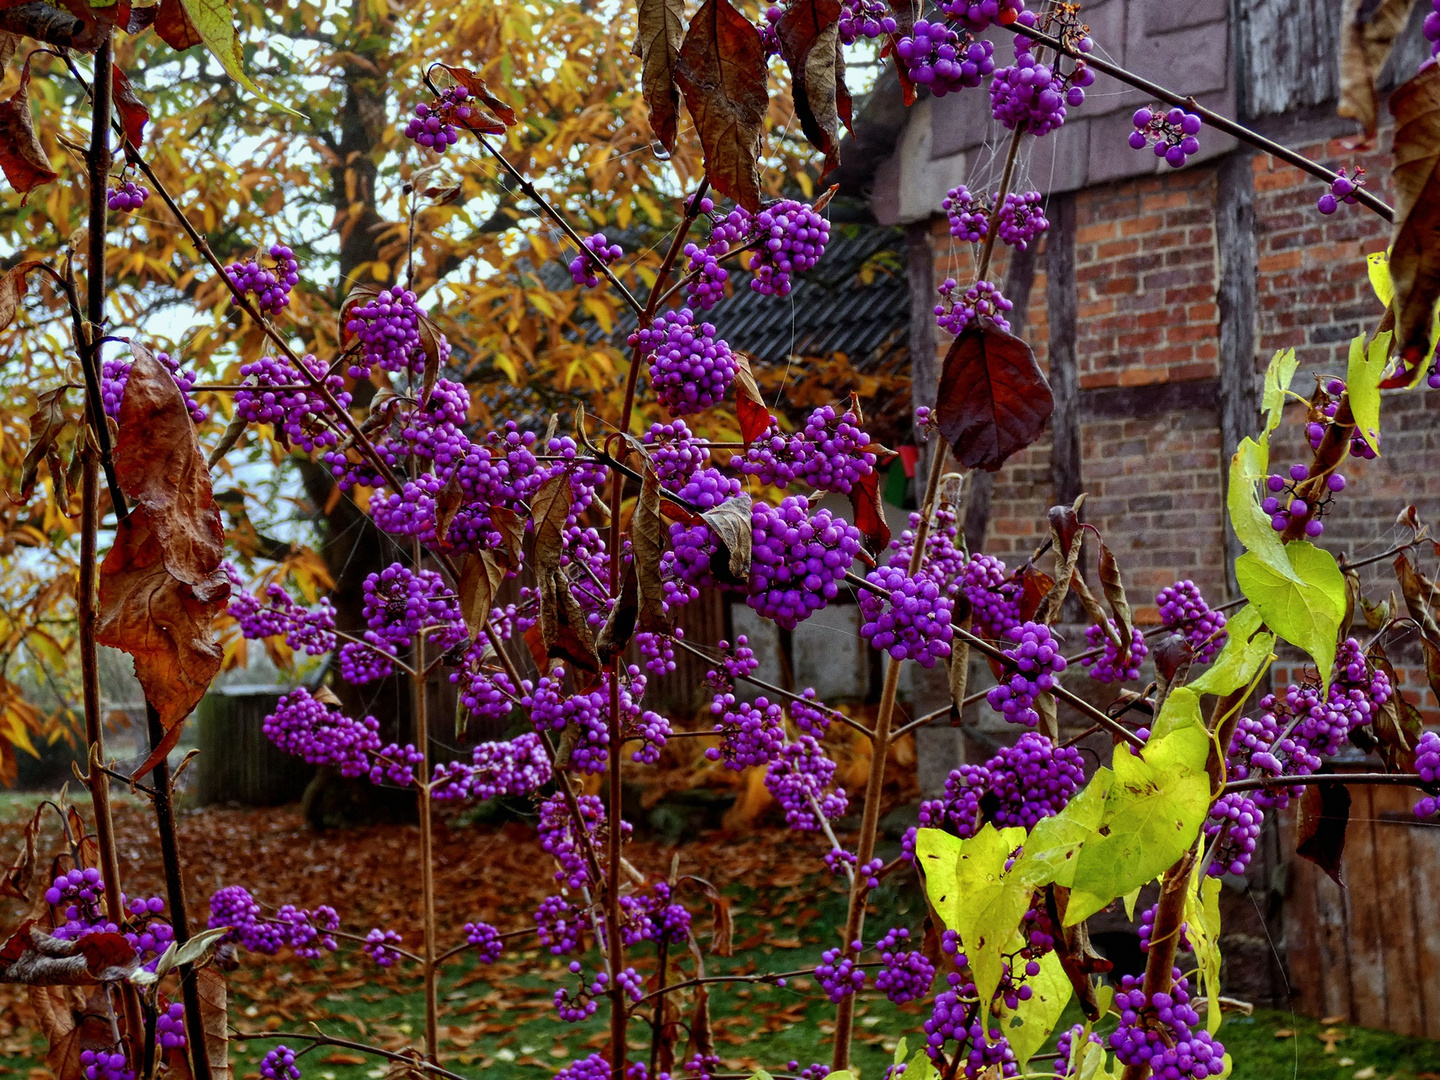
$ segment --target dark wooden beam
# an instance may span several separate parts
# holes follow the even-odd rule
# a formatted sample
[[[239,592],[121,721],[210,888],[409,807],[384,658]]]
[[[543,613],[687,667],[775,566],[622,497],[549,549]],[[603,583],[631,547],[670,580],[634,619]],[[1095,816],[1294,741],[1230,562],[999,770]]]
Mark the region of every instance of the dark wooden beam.
[[[1074,194],[1067,193],[1052,197],[1046,213],[1051,224],[1047,234],[1047,305],[1049,325],[1049,379],[1054,397],[1054,409],[1051,417],[1053,498],[1057,505],[1069,505],[1079,496],[1082,484],[1077,349],[1078,325],[1075,263],[1076,200]]]
[[[1259,391],[1256,360],[1258,266],[1255,233],[1252,155],[1242,150],[1222,160],[1217,175],[1216,216],[1220,280],[1218,289],[1220,377],[1217,399],[1222,445],[1222,491],[1227,486],[1230,461],[1241,439],[1259,430]],[[1227,521],[1226,530],[1227,578],[1231,597],[1239,596],[1232,566],[1244,549]]]

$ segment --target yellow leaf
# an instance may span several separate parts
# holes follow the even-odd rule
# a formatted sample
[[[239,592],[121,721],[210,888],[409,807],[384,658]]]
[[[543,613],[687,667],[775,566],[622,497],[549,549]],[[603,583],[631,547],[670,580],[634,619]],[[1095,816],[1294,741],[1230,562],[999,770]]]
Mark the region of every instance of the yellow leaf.
[[[582,304],[585,309],[600,325],[602,329],[607,336],[613,333],[613,322],[609,308],[598,298],[592,295],[585,295],[582,299]]]

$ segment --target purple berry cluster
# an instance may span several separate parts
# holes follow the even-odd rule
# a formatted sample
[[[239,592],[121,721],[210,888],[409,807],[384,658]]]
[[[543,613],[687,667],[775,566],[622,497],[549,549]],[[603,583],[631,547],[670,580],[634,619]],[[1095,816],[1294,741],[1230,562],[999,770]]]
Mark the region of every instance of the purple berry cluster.
[[[127,1066],[125,1053],[119,1050],[111,1051],[86,1049],[81,1052],[80,1059],[85,1080],[133,1080],[135,1073]]]
[[[339,928],[339,918],[333,908],[322,905],[311,911],[284,904],[273,918],[265,918],[258,903],[247,890],[239,886],[226,886],[211,896],[208,927],[212,929],[229,928],[231,932],[226,936],[248,950],[267,955],[274,955],[284,946],[291,946],[297,954],[309,958],[317,957],[321,948],[334,951],[337,944],[331,934]]]
[[[1002,330],[1010,330],[1010,324],[1002,313],[1013,309],[1013,303],[1003,296],[999,288],[989,281],[979,280],[957,295],[959,287],[954,278],[947,278],[939,287],[941,302],[934,307],[937,324],[951,334],[958,335],[977,318],[986,317]]]
[[[922,19],[915,22],[911,35],[900,38],[896,46],[896,54],[914,83],[925,86],[937,97],[980,85],[984,78],[995,71],[993,44],[987,40],[976,40],[951,28],[943,21],[929,21]]]
[[[1006,639],[1020,622],[1021,586],[1009,577],[1005,563],[996,557],[980,553],[966,561],[960,573],[961,590],[972,607],[973,626],[984,636],[995,641]]]
[[[1031,190],[1023,193],[1008,192],[999,208],[997,228],[999,239],[1018,250],[1025,250],[1028,244],[1044,233],[1050,225],[1044,215],[1043,198],[1040,192]]]
[[[103,360],[101,376],[101,396],[105,414],[118,421],[126,385],[133,366],[133,361],[121,359]],[[180,370],[178,359],[165,352],[158,352],[153,355],[171,374],[180,390],[186,395],[187,407],[193,421],[197,424],[203,423],[208,416],[205,410],[188,395],[197,381],[196,372]]]
[[[1432,731],[1426,731],[1421,736],[1417,744],[1415,754],[1415,770],[1425,783],[1433,784],[1440,780],[1440,736]],[[1440,799],[1427,794],[1415,804],[1414,813],[1417,818],[1430,818],[1440,809]]]
[[[1440,0],[1431,0],[1431,11],[1426,14],[1422,27],[1424,37],[1430,44],[1432,57],[1440,56]]]
[[[652,384],[658,401],[674,415],[687,415],[702,411],[724,399],[735,376],[737,365],[728,344],[717,336],[712,323],[696,323],[694,314],[688,307],[663,313],[655,319],[654,325],[631,334],[630,345],[651,356]]]
[[[1155,599],[1162,625],[1184,634],[1193,654],[1193,662],[1199,664],[1208,663],[1224,645],[1227,639],[1225,615],[1221,612],[1210,609],[1194,582],[1185,578],[1161,589]]]
[[[178,1002],[173,1002],[159,1010],[156,1020],[157,1042],[162,1050],[176,1049],[185,1046],[184,1023],[184,1006]]]
[[[140,209],[151,193],[145,186],[129,179],[107,191],[107,204],[110,211],[125,213]]]
[[[814,970],[816,978],[832,1003],[836,1003],[863,988],[866,980],[866,970],[859,966],[855,957],[838,948],[830,948],[821,953],[821,960]],[[863,944],[857,940],[851,944],[856,954],[862,950]]]
[[[1264,814],[1255,801],[1243,792],[1229,792],[1216,801],[1204,825],[1204,833],[1214,844],[1214,856],[1207,869],[1210,876],[1219,877],[1227,873],[1238,875],[1243,874],[1255,851],[1263,826]]]
[[[1153,905],[1141,912],[1137,931],[1141,952],[1149,952],[1154,929],[1154,923],[1158,910],[1158,905]],[[1188,935],[1188,923],[1182,922],[1179,929],[1177,945],[1180,952],[1189,952],[1193,951]]]
[[[577,253],[568,265],[574,284],[589,288],[597,288],[600,279],[596,271],[596,262],[606,266],[611,265],[623,255],[623,249],[617,244],[610,244],[604,233],[597,233],[586,238],[583,243],[587,253]]]
[[[325,402],[316,391],[308,389],[276,389],[301,385],[304,380],[288,361],[264,355],[259,360],[240,366],[240,376],[249,386],[234,393],[235,413],[248,423],[269,423],[281,445],[297,447],[308,454],[316,449],[336,446],[339,440]],[[315,378],[324,378],[324,384],[342,408],[348,408],[351,398],[340,375],[326,375],[326,364],[312,354],[304,354],[302,362]]]
[[[803,203],[793,200],[782,200],[763,209],[751,219],[748,241],[755,249],[750,268],[753,274],[751,289],[763,295],[782,297],[788,295],[793,287],[792,277],[810,270],[823,254],[829,235],[830,223]]]
[[[761,695],[752,702],[737,702],[732,692],[714,697],[710,711],[721,719],[714,725],[714,732],[721,737],[720,745],[707,748],[706,757],[712,761],[721,761],[726,768],[739,771],[752,766],[766,765],[776,758],[785,744],[784,717],[782,708]]]
[[[950,189],[941,206],[946,212],[951,234],[955,238],[974,243],[982,241],[987,234],[989,225],[989,208],[981,197],[973,195],[965,185]]]
[[[397,932],[373,927],[366,936],[362,949],[375,963],[384,968],[391,966],[402,957],[395,947],[400,945],[402,938]]]
[[[1337,378],[1330,378],[1323,383],[1323,403],[1317,407],[1313,406],[1306,428],[1306,438],[1312,450],[1318,449],[1339,408],[1339,400],[1346,391],[1345,381]],[[1349,453],[1351,457],[1372,460],[1376,458],[1377,452],[1357,430],[1352,434]]]
[[[408,122],[404,130],[405,136],[420,145],[442,154],[459,139],[455,124],[465,126],[471,114],[471,108],[467,103],[470,93],[466,87],[457,85],[444,90],[433,102],[416,104],[414,115]]]
[[[765,786],[785,812],[787,826],[795,831],[816,832],[822,828],[821,815],[826,820],[834,820],[844,815],[848,806],[848,798],[843,788],[830,789],[836,769],[834,761],[827,757],[816,737],[807,734],[782,747],[771,763],[765,775]]]
[[[945,0],[939,5],[941,10],[973,33],[980,33],[997,23],[1003,26],[1013,23],[1024,8],[1024,0]]]
[[[273,581],[267,586],[264,603],[254,594],[243,591],[232,592],[227,611],[237,622],[245,639],[256,639],[283,636],[290,647],[311,656],[319,656],[333,650],[337,644],[335,632],[335,609],[328,597],[322,597],[314,610],[304,608],[291,597],[282,585]]]
[[[1106,683],[1133,681],[1140,677],[1141,667],[1150,650],[1142,633],[1133,629],[1127,653],[1122,657],[1116,640],[1118,629],[1112,620],[1107,620],[1107,628],[1092,624],[1086,627],[1085,632],[1087,644],[1091,650],[1100,649],[1098,655],[1086,656],[1082,661],[1092,679]]]
[[[823,507],[811,514],[807,498],[788,495],[777,507],[757,503],[752,511],[752,569],[747,606],[786,629],[792,629],[839,594],[839,586],[863,546],[859,530]]]
[[[481,743],[473,749],[471,763],[455,762],[437,764],[433,776],[432,797],[438,800],[487,800],[503,796],[527,796],[539,790],[551,777],[550,760],[539,735],[532,732],[522,734],[513,739]]]
[[[267,1052],[262,1059],[259,1068],[261,1076],[268,1080],[301,1080],[301,1072],[296,1062],[296,1053],[284,1044],[277,1044],[274,1048]]]
[[[996,803],[993,819],[998,827],[1021,826],[1029,830],[1041,819],[1060,813],[1085,781],[1082,755],[1077,748],[1056,746],[1048,737],[1035,732],[1026,732],[1012,747],[1003,747],[986,764],[989,791]]]
[[[1333,471],[1325,477],[1324,494],[1319,500],[1301,498],[1296,488],[1311,478],[1310,466],[1297,462],[1290,467],[1287,474],[1271,474],[1266,481],[1266,496],[1262,502],[1262,510],[1271,517],[1272,528],[1278,532],[1284,532],[1294,520],[1304,521],[1304,534],[1312,539],[1324,533],[1324,523],[1320,518],[1328,508],[1334,495],[1344,490],[1346,482],[1342,474]]]
[[[256,298],[256,305],[261,313],[275,314],[289,305],[289,293],[299,279],[297,262],[292,249],[284,245],[277,244],[270,247],[269,254],[275,265],[269,268],[261,267],[258,261],[252,259],[229,265],[224,272],[238,291],[253,293]]]
[[[1039,723],[1039,714],[1033,706],[1040,694],[1051,690],[1055,685],[1055,676],[1067,667],[1058,642],[1054,639],[1048,626],[1027,620],[1008,635],[1016,644],[1002,652],[1014,662],[1015,669],[1006,679],[987,693],[987,701],[991,707],[1001,712],[1007,721],[1034,728]]]
[[[281,696],[274,711],[265,718],[262,729],[267,738],[284,752],[297,756],[311,765],[336,767],[345,777],[369,775],[373,756],[381,750],[377,719],[368,716],[359,722],[321,702],[304,686]]]
[[[860,427],[860,418],[852,411],[839,412],[832,404],[812,410],[802,430],[787,436],[781,434],[773,417],[770,429],[754,441],[743,457],[736,457],[732,462],[742,473],[755,476],[763,483],[783,487],[796,480],[818,490],[849,493],[854,485],[873,470],[876,460],[870,436]]]
[[[467,942],[475,949],[478,961],[483,964],[494,963],[503,953],[503,938],[499,931],[492,925],[482,922],[471,922],[464,925]]]
[[[935,967],[921,951],[908,948],[910,935],[906,928],[891,928],[875,946],[883,965],[877,976],[875,985],[896,1005],[924,997],[928,992],[935,976]]]
[[[1317,203],[1317,208],[1321,214],[1330,215],[1335,213],[1341,203],[1354,205],[1357,201],[1356,192],[1364,183],[1364,169],[1356,167],[1353,174],[1348,176],[1346,170],[1343,166],[1337,170],[1339,175],[1332,181],[1330,191],[1320,196]]]
[[[424,369],[425,357],[420,334],[421,313],[415,292],[398,288],[383,290],[373,297],[353,305],[346,311],[346,335],[354,335],[360,342],[359,362],[353,360],[347,370],[352,378],[368,378],[377,364],[385,371],[418,373]]]
[[[990,86],[992,116],[1010,130],[1022,129],[1034,136],[1042,136],[1060,127],[1065,120],[1066,106],[1077,107],[1085,101],[1084,88],[1094,83],[1095,73],[1083,60],[1077,60],[1069,75],[1063,74],[1057,65],[1052,66],[1035,59],[1029,39],[1017,35],[1014,42],[1015,64],[996,70]],[[1035,26],[1037,21],[1033,13],[1025,11],[1016,20],[1027,26]],[[1077,43],[1080,52],[1090,52],[1090,38],[1081,37]]]
[[[1221,1075],[1224,1070],[1224,1047],[1201,1026],[1199,1015],[1190,1005],[1189,984],[1177,967],[1173,973],[1173,984],[1169,992],[1158,992],[1149,997],[1143,989],[1143,977],[1124,975],[1113,1006],[1120,1012],[1120,1025],[1109,1037],[1108,1042],[1118,1061],[1127,1065],[1147,1064],[1155,1076],[1175,1080],[1184,1077],[1198,1080]]]
[[[839,34],[843,44],[851,45],[861,38],[873,39],[897,32],[897,24],[883,0],[842,0],[839,24]]]
[[[1188,158],[1199,151],[1198,134],[1203,124],[1200,117],[1176,107],[1164,112],[1141,106],[1132,117],[1133,130],[1129,138],[1130,147],[1138,150],[1153,144],[1155,156],[1163,158],[1172,167],[1182,167]]]
[[[941,586],[923,570],[914,576],[908,576],[904,567],[893,562],[870,571],[866,580],[889,594],[884,599],[868,591],[858,591],[857,598],[863,619],[861,633],[874,648],[887,650],[894,660],[913,659],[923,667],[932,668],[937,660],[949,657],[954,633],[951,621],[953,601],[941,592]]]
[[[690,241],[682,251],[687,258],[687,277],[694,276],[687,285],[686,299],[695,307],[708,310],[722,299],[729,274],[720,262],[732,250],[732,246],[744,242],[751,229],[751,216],[740,207],[719,221],[712,221],[710,236],[704,248]],[[769,34],[774,35],[773,23],[783,14],[780,9],[772,6],[767,12]],[[713,199],[703,198],[698,208],[703,215],[710,215],[714,209]],[[772,52],[779,52],[777,41]]]

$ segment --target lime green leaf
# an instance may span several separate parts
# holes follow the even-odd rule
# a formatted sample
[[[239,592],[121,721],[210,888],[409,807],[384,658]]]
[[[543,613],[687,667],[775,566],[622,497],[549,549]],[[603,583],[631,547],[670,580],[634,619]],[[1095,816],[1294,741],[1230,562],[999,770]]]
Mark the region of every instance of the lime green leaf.
[[[1279,636],[1307,652],[1314,659],[1327,691],[1332,671],[1340,622],[1344,616],[1346,593],[1344,578],[1333,557],[1326,551],[1304,541],[1297,541],[1284,547],[1291,566],[1290,574],[1281,574],[1250,551],[1236,561],[1236,577],[1242,591],[1257,609],[1267,626]]]
[[[1367,255],[1367,269],[1370,282],[1379,302],[1387,306],[1392,302],[1394,294],[1394,288],[1388,265],[1388,252],[1378,252]]]
[[[992,998],[1002,973],[1002,956],[1031,901],[1034,886],[1012,868],[1007,872],[1006,865],[1013,852],[1025,842],[1026,831],[1018,827],[997,830],[988,822],[976,835],[961,842],[952,884],[958,895],[955,922],[947,925],[957,932],[975,977],[979,1000],[988,1001]]]
[[[1097,836],[1081,848],[1065,920],[1071,926],[1104,908],[1109,902],[1152,880],[1181,857],[1193,845],[1209,807],[1210,783],[1205,767],[1211,741],[1200,718],[1198,697],[1185,687],[1171,692],[1146,748],[1137,756],[1122,748],[1112,759],[1114,779]]]
[[[1232,526],[1238,538],[1248,551],[1282,577],[1294,576],[1289,561],[1284,552],[1284,545],[1271,524],[1271,517],[1262,509],[1258,486],[1264,482],[1268,474],[1268,433],[1257,442],[1247,437],[1239,445],[1232,459],[1227,496],[1227,506]]]
[[[912,1057],[903,1075],[908,1078],[912,1077],[916,1080],[934,1080],[937,1074],[936,1070],[924,1047],[921,1047]]]
[[[1249,684],[1272,655],[1275,638],[1273,633],[1261,630],[1263,623],[1257,607],[1248,604],[1226,623],[1228,637],[1225,645],[1206,672],[1188,685],[1195,693],[1223,696]]]
[[[244,71],[242,50],[235,28],[235,17],[226,0],[181,0],[182,7],[205,45],[227,74],[249,92],[295,116],[303,115],[275,101],[257,87]]]
[[[1274,354],[1265,374],[1262,401],[1262,409],[1266,419],[1265,435],[1275,430],[1281,422],[1287,393],[1299,364],[1295,352],[1293,348],[1278,351]]]
[[[1068,887],[1072,884],[1078,856],[1082,845],[1096,835],[1114,777],[1110,769],[1102,767],[1060,813],[1043,819],[1034,826],[1025,844],[1025,851],[1016,871],[1035,887],[1052,883]]]
[[[1193,948],[1198,966],[1199,989],[1206,995],[1208,1004],[1206,1018],[1207,1028],[1212,1035],[1218,1030],[1221,1020],[1221,1011],[1219,1005],[1221,952],[1219,947],[1220,925],[1219,897],[1221,886],[1220,879],[1207,875],[1204,866],[1197,862],[1192,873],[1185,900],[1184,919],[1187,924],[1186,934]]]
[[[1003,1011],[1000,1027],[1016,1057],[1020,1072],[1024,1073],[1030,1057],[1041,1049],[1058,1021],[1073,992],[1073,987],[1056,952],[1051,951],[1039,960],[1041,971],[1026,982],[1032,989],[1031,999],[1020,1003],[1015,1011]]]
[[[958,910],[961,897],[956,885],[955,870],[962,842],[959,838],[938,829],[920,828],[916,836],[916,867],[922,872],[929,901],[936,914],[947,928],[955,928],[958,918]]]
[[[892,1063],[897,1065],[903,1062],[908,1052],[908,1043],[906,1038],[902,1036],[898,1039],[894,1053],[892,1057]]]
[[[1387,367],[1392,335],[1389,331],[1377,335],[1367,349],[1363,334],[1352,340],[1346,378],[1349,403],[1358,431],[1372,449],[1379,455],[1380,410],[1381,404],[1379,388]]]
[[[1070,1068],[1066,1074],[1074,1080],[1115,1080],[1117,1074],[1112,1070],[1109,1056],[1103,1045],[1091,1042],[1087,1037],[1082,1040],[1076,1040],[1072,1043]]]
[[[1123,896],[1123,904],[1127,920],[1133,923],[1135,918],[1134,914],[1138,899],[1144,885],[1139,885]]]

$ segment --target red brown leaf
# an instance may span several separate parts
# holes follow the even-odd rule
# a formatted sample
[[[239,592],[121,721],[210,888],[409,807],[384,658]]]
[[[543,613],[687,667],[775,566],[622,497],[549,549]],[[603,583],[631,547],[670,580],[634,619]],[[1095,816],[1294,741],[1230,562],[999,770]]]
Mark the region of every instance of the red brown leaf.
[[[764,402],[747,355],[737,352],[735,356],[737,363],[735,385],[737,417],[743,441],[747,447],[767,431],[773,422],[773,418]]]
[[[104,988],[93,988],[82,1006],[72,1009],[71,1025],[65,1033],[50,1041],[46,1062],[56,1080],[85,1080],[85,1069],[80,1056],[87,1050],[109,1050],[114,1048],[114,1031],[109,997]]]
[[[18,855],[0,879],[0,895],[7,895],[28,903],[37,865],[37,845],[42,816],[46,809],[42,804],[35,811],[24,830]]]
[[[168,572],[146,507],[137,507],[117,529],[115,542],[101,566],[97,641],[130,654],[148,702],[156,708],[162,726],[178,738],[179,726],[198,702],[219,670],[224,656],[214,621],[225,611],[230,585],[225,573],[218,570],[198,586],[183,582]]]
[[[679,93],[675,83],[675,69],[684,35],[684,0],[638,0],[638,34],[633,53],[641,59],[643,94],[648,108],[650,125],[656,140],[669,152],[673,152],[676,144],[679,103]]]
[[[1340,85],[1337,115],[1360,121],[1367,140],[1376,135],[1378,107],[1377,81],[1399,34],[1403,32],[1415,0],[1346,0],[1340,27],[1339,56]]]
[[[183,6],[182,0],[162,0],[155,14],[154,28],[163,41],[177,51],[183,51],[201,43],[202,39],[190,19]]]
[[[19,309],[19,303],[27,291],[27,274],[41,264],[41,260],[25,260],[8,269],[0,278],[0,331],[6,329],[13,321]]]
[[[1041,434],[1053,408],[1053,394],[1028,345],[982,316],[957,336],[945,359],[937,397],[937,416],[941,433],[951,445],[958,461],[966,467],[997,471],[1010,456],[1034,442]]]
[[[22,71],[18,87],[9,99],[0,103],[0,167],[11,186],[22,195],[22,205],[35,188],[56,179],[58,175],[50,166],[49,160],[36,134],[28,99],[28,87],[30,76],[30,63],[28,57]]]
[[[30,418],[30,444],[22,466],[20,482],[20,498],[22,502],[29,500],[33,493],[40,463],[50,457],[68,421],[64,406],[65,390],[64,386],[42,393],[37,401],[36,409]],[[57,496],[62,485],[63,472],[55,477]]]
[[[1318,866],[1342,888],[1341,868],[1351,805],[1351,794],[1342,782],[1316,784],[1307,786],[1302,795],[1297,820],[1297,854]]]
[[[126,140],[137,149],[143,143],[144,129],[150,118],[149,111],[139,99],[130,80],[119,66],[114,66],[112,70],[113,98],[115,107],[120,117]]]
[[[879,472],[873,468],[853,485],[849,494],[855,525],[863,535],[872,552],[879,553],[890,542],[891,532],[885,517],[879,489]]]
[[[228,991],[224,974],[213,965],[207,965],[194,971],[199,1001],[206,1055],[209,1061],[212,1080],[230,1080],[232,1072],[228,1059]]]
[[[790,69],[795,110],[805,136],[826,158],[822,176],[838,165],[838,80],[840,0],[796,0],[787,7],[776,25],[781,54]]]
[[[760,207],[760,177],[758,163],[768,102],[768,81],[764,47],[757,27],[726,0],[706,0],[692,20],[677,61],[676,76],[697,129],[709,182],[716,190],[754,213]]]
[[[119,416],[119,436],[114,449],[115,470],[121,489],[148,511],[149,524],[162,551],[164,568],[182,583],[207,589],[223,558],[223,529],[207,466],[182,392],[172,377],[143,346],[131,342],[134,363],[125,388]]]
[[[1393,302],[1396,336],[1400,354],[1411,368],[1428,354],[1436,300],[1440,295],[1440,66],[1430,64],[1392,93],[1389,106],[1395,118],[1393,181],[1395,190],[1394,227],[1389,263],[1395,291]]]

